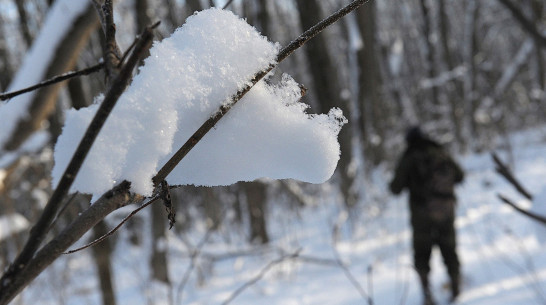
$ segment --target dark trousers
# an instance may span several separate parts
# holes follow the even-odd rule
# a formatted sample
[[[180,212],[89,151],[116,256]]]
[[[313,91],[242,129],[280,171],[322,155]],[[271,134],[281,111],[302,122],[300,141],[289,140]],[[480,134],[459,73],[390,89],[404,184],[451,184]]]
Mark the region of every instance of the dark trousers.
[[[414,262],[416,270],[421,277],[426,277],[430,271],[429,263],[433,246],[438,246],[440,250],[449,275],[452,280],[459,278],[460,263],[456,251],[456,235],[454,225],[454,217],[452,216],[438,222],[430,218],[426,210],[415,208],[412,211],[413,240],[414,258]]]

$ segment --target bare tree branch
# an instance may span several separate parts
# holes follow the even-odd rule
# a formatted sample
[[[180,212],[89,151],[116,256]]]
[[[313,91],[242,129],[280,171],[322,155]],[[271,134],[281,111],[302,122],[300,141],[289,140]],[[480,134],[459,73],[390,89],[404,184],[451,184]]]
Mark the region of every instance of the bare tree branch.
[[[546,217],[537,214],[523,209],[516,205],[516,204],[506,197],[498,193],[497,197],[505,203],[512,207],[517,211],[528,217],[545,225],[546,225]]]
[[[491,155],[496,165],[496,171],[502,176],[511,184],[515,187],[517,191],[529,200],[533,201],[533,197],[522,185],[514,176],[511,172],[509,168],[501,161],[497,154],[493,152]]]
[[[159,171],[153,179],[154,185],[158,186],[180,162],[195,146],[216,124],[247,92],[281,62],[312,38],[314,37],[327,27],[331,25],[349,13],[361,6],[369,0],[355,0],[306,31],[294,40],[287,46],[280,51],[275,62],[265,69],[255,74],[249,84],[230,97],[227,103],[223,103],[214,115],[211,116],[183,145]]]
[[[542,47],[546,47],[546,37],[540,32],[535,24],[525,16],[521,10],[509,0],[497,0],[502,4],[509,10],[521,26],[521,27],[535,38],[537,42],[539,42]]]
[[[104,4],[101,7],[103,26],[105,37],[106,44],[104,50],[104,57],[108,87],[109,87],[120,72],[119,63],[122,56],[121,52],[119,48],[115,37],[116,33],[116,26],[113,19],[113,0],[105,0]]]
[[[45,237],[47,229],[54,218],[63,200],[71,186],[92,144],[105,121],[120,96],[130,81],[132,72],[142,53],[149,48],[152,40],[152,27],[145,30],[130,57],[111,84],[104,100],[88,128],[59,183],[57,188],[48,202],[38,222],[31,230],[30,236],[23,250],[0,279],[0,305],[7,304],[25,287],[72,244],[97,223],[113,211],[135,200],[129,196],[130,183],[125,180],[104,195],[100,200],[89,207],[64,230],[50,242],[37,252]],[[204,123],[167,163],[153,179],[155,186],[159,185],[181,160],[216,123],[260,80],[283,60],[300,47],[327,27],[368,1],[369,0],[355,0],[337,12],[306,31],[286,47],[278,54],[276,63],[261,71],[256,74],[249,85],[239,91],[231,97],[230,102],[220,108],[217,113]],[[108,36],[112,38],[115,33],[115,26],[112,21]],[[112,56],[116,55],[119,60],[119,52],[110,50]],[[111,4],[111,0],[106,0],[103,8]],[[105,58],[105,65],[108,70],[109,59]],[[111,16],[105,16],[105,20]]]
[[[199,243],[195,248],[191,250],[190,263],[185,272],[179,285],[178,284],[176,302],[178,304],[182,304],[182,299],[184,290],[186,285],[189,280],[190,276],[196,265],[197,257],[202,254],[202,249],[207,242],[213,231],[210,226],[204,236]]]
[[[48,266],[60,256],[67,248],[78,240],[96,224],[112,212],[132,202],[141,201],[141,197],[132,197],[129,192],[130,186],[129,182],[124,181],[106,193],[96,202],[80,214],[77,218],[52,240],[36,253],[35,257],[27,262],[24,266],[18,266],[17,273],[5,274],[0,281],[0,305],[8,304],[18,294]]]
[[[89,126],[58,184],[56,188],[45,207],[43,212],[35,226],[31,229],[29,237],[22,251],[1,278],[0,283],[10,283],[20,276],[21,271],[25,269],[42,243],[52,222],[56,215],[58,210],[76,177],[94,141],[119,98],[129,83],[132,76],[132,71],[140,59],[141,55],[150,47],[153,36],[151,27],[145,30],[126,64],[121,70],[119,74],[113,82],[95,116]],[[0,295],[5,295],[4,290],[11,286],[0,285]]]
[[[60,75],[54,77],[44,81],[32,86],[19,90],[11,92],[5,93],[0,94],[0,100],[4,101],[25,93],[33,91],[37,89],[70,79],[72,78],[97,72],[104,68],[104,63],[99,63],[99,64],[77,71],[70,72]]]
[[[253,285],[265,276],[268,271],[275,266],[289,259],[297,258],[301,250],[301,248],[295,252],[291,254],[287,254],[280,257],[272,261],[268,264],[255,276],[252,279],[245,283],[232,293],[221,305],[227,305],[232,301],[240,294],[249,287]]]
[[[369,305],[373,305],[373,301],[372,297],[368,295],[358,281],[353,275],[346,265],[345,265],[341,259],[340,255],[335,246],[333,244],[332,249],[333,251],[337,262],[339,267],[342,269],[346,277],[357,290],[362,297],[363,299],[367,300],[367,301]]]
[[[127,216],[115,227],[111,230],[105,234],[96,239],[90,243],[78,248],[61,253],[64,254],[72,254],[88,248],[93,246],[103,241],[113,234],[131,218],[139,212],[145,208],[159,199],[159,198],[160,197],[156,196],[147,201],[147,202],[141,205],[141,206],[134,210]]]

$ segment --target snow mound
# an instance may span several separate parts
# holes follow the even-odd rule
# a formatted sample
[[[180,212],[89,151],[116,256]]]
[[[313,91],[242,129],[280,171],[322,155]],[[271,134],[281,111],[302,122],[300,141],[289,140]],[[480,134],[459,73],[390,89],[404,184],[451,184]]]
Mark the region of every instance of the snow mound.
[[[264,70],[275,61],[280,45],[269,42],[252,27],[231,12],[213,8],[193,15],[172,36],[153,46],[151,54],[128,89],[121,97],[94,144],[72,188],[76,191],[100,195],[122,180],[132,181],[132,190],[147,196],[153,192],[152,178],[160,168],[172,155],[230,96],[249,83],[255,73]],[[341,127],[346,121],[339,109],[332,109],[328,115],[310,115],[305,112],[308,106],[300,102],[301,95],[299,85],[287,75],[279,84],[258,83],[196,146],[167,178],[169,184],[224,185],[266,177],[277,179],[292,178],[313,183],[321,183],[330,178],[336,167],[340,152],[337,137]],[[102,98],[98,97],[93,105],[85,109],[68,111],[65,126],[55,148],[55,165],[52,173],[54,186],[58,182],[84,132],[95,113]]]

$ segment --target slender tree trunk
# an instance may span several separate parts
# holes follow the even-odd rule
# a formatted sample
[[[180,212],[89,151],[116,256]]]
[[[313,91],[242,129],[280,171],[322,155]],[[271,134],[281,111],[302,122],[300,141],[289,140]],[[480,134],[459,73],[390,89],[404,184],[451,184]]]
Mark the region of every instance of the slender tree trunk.
[[[540,41],[535,38],[535,50],[534,55],[536,63],[533,67],[535,68],[534,74],[539,89],[543,91],[546,89],[545,71],[544,68],[545,62],[541,47],[542,45]],[[539,24],[544,18],[544,0],[532,0],[531,4],[531,11],[533,15],[533,19],[535,24]]]
[[[22,33],[22,35],[27,46],[28,47],[30,47],[32,43],[33,39],[33,38],[28,25],[29,24],[28,20],[28,16],[25,7],[25,0],[17,0],[15,1],[17,8],[17,9],[19,16],[19,25],[21,29]]]
[[[325,33],[321,33],[311,40],[303,47],[308,59],[312,76],[313,88],[321,109],[329,109],[335,107],[341,108],[346,117],[350,119],[350,114],[349,101],[341,99],[340,85],[338,82],[338,74],[333,61],[329,53]],[[352,158],[352,136],[353,132],[350,124],[346,124],[342,129],[339,135],[341,154],[337,170],[341,179],[340,187],[345,200],[346,205],[350,207],[356,204],[357,200],[357,193],[353,190],[354,172],[350,170],[350,166]],[[318,1],[314,0],[296,0],[301,24],[304,30],[310,28],[322,17],[321,8]]]
[[[168,271],[168,266],[169,266],[166,254],[166,238],[165,234],[167,217],[163,205],[159,204],[151,207],[151,218],[152,226],[151,230],[152,248],[152,254],[150,260],[150,266],[153,279],[157,280],[166,284],[170,283]]]
[[[435,65],[434,46],[432,42],[432,30],[429,3],[431,3],[426,0],[420,0],[420,6],[423,19],[423,24],[422,28],[425,45],[425,49],[426,68],[427,78],[432,79],[435,77],[436,73],[435,69]],[[430,100],[432,105],[438,105],[439,101],[438,96],[438,91],[437,86],[432,86],[430,90]]]
[[[103,305],[115,305],[116,303],[115,295],[112,277],[111,258],[112,250],[111,239],[107,239],[102,242],[92,247],[93,256],[97,267],[97,271],[100,285]],[[93,228],[94,238],[97,239],[108,233],[109,229],[104,220],[102,220]]]
[[[265,211],[266,193],[267,188],[266,185],[257,181],[242,184],[244,187],[249,215],[250,231],[250,242],[265,244],[269,242],[269,237],[267,232]]]
[[[219,203],[218,204],[218,199],[215,193],[215,188],[211,187],[202,187],[201,190],[202,202],[205,214],[210,227],[210,229],[214,231],[218,229],[221,223],[222,219],[222,215]]]
[[[362,131],[364,151],[365,155],[372,164],[377,164],[382,161],[384,155],[381,148],[381,143],[374,140],[377,134],[382,141],[385,137],[383,125],[385,114],[383,110],[383,104],[380,98],[381,82],[378,63],[379,59],[377,51],[376,32],[376,20],[375,15],[376,5],[374,0],[365,4],[361,9],[357,11],[357,20],[358,26],[363,43],[363,47],[357,52],[357,57],[359,69],[359,100],[361,112],[360,118],[361,118],[360,126]]]
[[[464,146],[465,139],[463,138],[461,128],[463,109],[460,102],[464,95],[464,91],[462,83],[458,79],[454,79],[449,85],[450,90],[448,92],[448,101],[450,108],[450,112],[454,135],[457,142]],[[438,0],[439,8],[440,37],[443,54],[443,58],[449,72],[450,71],[454,71],[457,66],[453,57],[450,45],[449,17],[445,5],[445,0]]]
[[[12,61],[9,53],[7,44],[5,42],[0,44],[0,91],[3,92],[5,91],[9,84],[13,75],[12,67],[10,64]],[[6,35],[4,26],[1,26],[0,31],[0,35]],[[0,13],[0,24],[5,24],[2,16]]]
[[[467,0],[467,6],[465,14],[464,34],[465,36],[463,44],[463,55],[467,71],[464,81],[464,102],[463,127],[462,125],[463,137],[466,139],[471,139],[475,134],[474,112],[476,97],[475,89],[476,70],[474,58],[476,51],[476,21],[479,10],[479,3],[475,0]]]

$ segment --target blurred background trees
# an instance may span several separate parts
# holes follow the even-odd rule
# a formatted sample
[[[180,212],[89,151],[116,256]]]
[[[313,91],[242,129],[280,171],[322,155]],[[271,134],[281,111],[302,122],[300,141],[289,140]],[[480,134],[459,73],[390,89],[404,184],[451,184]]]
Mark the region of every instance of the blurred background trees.
[[[546,11],[543,0],[454,1],[410,0],[373,1],[325,31],[280,65],[275,77],[286,71],[309,89],[304,99],[316,113],[338,106],[350,120],[340,133],[341,159],[334,178],[324,186],[307,185],[291,181],[262,181],[212,188],[179,187],[173,194],[178,213],[176,231],[180,233],[194,225],[204,224],[212,231],[230,228],[250,242],[261,244],[269,241],[267,220],[268,204],[287,204],[287,214],[315,202],[313,198],[322,195],[325,189],[334,190],[335,196],[349,210],[377,203],[364,186],[372,181],[371,172],[380,165],[391,168],[393,157],[400,152],[406,127],[417,123],[452,150],[461,153],[486,150],[496,145],[510,145],[502,140],[505,133],[543,124],[546,113],[544,38]],[[2,233],[0,267],[4,267],[18,251],[27,232],[51,192],[49,173],[51,168],[53,143],[61,130],[64,110],[71,107],[79,108],[88,105],[96,95],[105,90],[103,74],[98,73],[41,89],[35,93],[29,118],[21,123],[6,146],[0,149],[0,220],[9,223],[9,234]],[[235,0],[228,7],[272,40],[285,45],[294,37],[349,1],[342,0]],[[0,91],[5,92],[38,33],[54,0],[0,0]],[[115,7],[118,43],[124,52],[142,28],[158,20],[162,21],[156,39],[167,37],[193,12],[212,6],[222,7],[228,1],[170,0],[116,0]],[[63,40],[43,79],[98,63],[101,57],[102,36],[95,10],[91,8],[79,18]],[[167,227],[162,207],[156,205],[149,214],[135,217],[127,228],[135,245],[147,235],[154,243],[149,260],[154,279],[168,284],[168,260],[162,248]],[[108,256],[116,245],[113,237],[102,251],[94,251],[100,274],[105,304],[112,304]],[[27,139],[38,130],[45,130],[50,140],[41,148],[29,150],[21,149]],[[66,222],[90,199],[78,194],[58,222]],[[98,235],[105,233],[104,223],[94,231]]]

